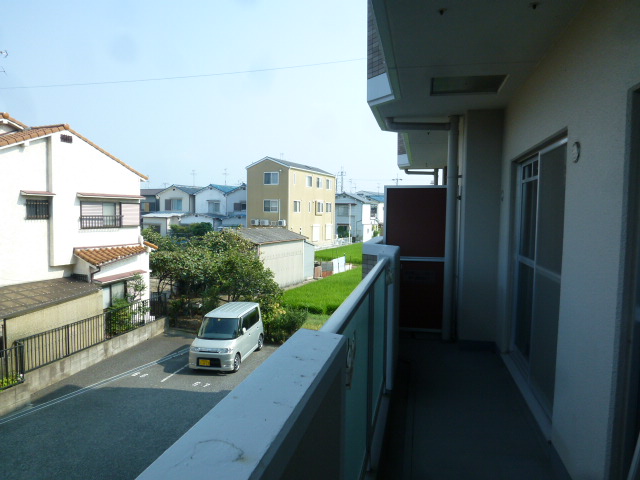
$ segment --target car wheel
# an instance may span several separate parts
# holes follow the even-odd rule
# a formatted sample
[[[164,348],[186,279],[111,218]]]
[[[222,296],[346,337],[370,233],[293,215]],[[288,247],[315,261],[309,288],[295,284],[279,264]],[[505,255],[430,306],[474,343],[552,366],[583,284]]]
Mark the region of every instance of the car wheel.
[[[233,368],[233,373],[237,372],[239,370],[241,362],[241,357],[239,353],[237,353],[234,359]]]
[[[257,346],[256,350],[258,351],[262,349],[263,347],[264,342],[264,338],[262,334],[260,334],[259,337]]]

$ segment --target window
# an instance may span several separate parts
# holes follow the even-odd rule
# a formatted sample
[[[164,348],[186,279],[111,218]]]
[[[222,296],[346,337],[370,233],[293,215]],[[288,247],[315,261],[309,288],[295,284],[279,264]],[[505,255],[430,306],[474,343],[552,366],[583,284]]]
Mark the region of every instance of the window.
[[[258,310],[256,308],[252,311],[243,318],[242,324],[243,328],[246,328],[247,330],[253,326],[258,322],[259,318]]]
[[[140,204],[126,204],[126,222],[123,222],[123,218],[121,204],[112,202],[81,202],[81,208],[80,225],[82,229],[99,228],[119,228],[124,225],[128,226],[139,225],[140,211]]]
[[[220,210],[221,205],[220,201],[208,201],[208,213],[212,214],[216,214],[220,213],[221,209]]]
[[[296,213],[300,213],[301,209],[301,201],[297,200],[293,201],[293,212]]]
[[[328,190],[332,189],[332,180],[330,179],[326,179],[326,189]]]
[[[237,202],[239,203],[234,203],[234,210],[235,212],[242,211],[246,211],[246,202]]]
[[[268,199],[270,200],[264,200],[264,212],[278,212],[279,210],[278,205],[279,207],[279,200],[274,200]]]
[[[332,211],[332,203],[328,202],[326,204],[326,213],[331,213]]]
[[[308,203],[308,212],[311,213],[312,211],[312,203],[310,200]]]
[[[349,205],[345,205],[339,204],[340,205],[336,205],[336,215],[341,216],[349,216]]]
[[[182,199],[180,198],[175,198],[173,199],[165,199],[165,210],[168,211],[182,211]]]
[[[26,219],[46,219],[50,218],[50,199],[26,199]]]
[[[264,175],[264,184],[267,185],[278,185],[279,183],[279,172],[265,172]]]
[[[116,300],[125,298],[126,286],[126,282],[120,282],[107,285],[102,288],[103,296],[103,308],[105,309],[111,307]]]
[[[313,181],[312,176],[307,176],[306,179],[306,186],[308,187],[312,187],[313,185]]]
[[[324,213],[324,202],[320,201],[316,201],[316,215],[320,215],[320,214]]]
[[[370,208],[370,217],[372,218],[376,218],[377,214],[377,205],[371,205]]]
[[[319,177],[317,177],[316,182],[316,187],[318,188],[322,188],[322,179]]]
[[[325,227],[325,240],[331,240],[333,237],[334,228],[333,224],[326,224]]]
[[[294,173],[293,176],[293,184],[295,185],[297,182],[296,173]]]

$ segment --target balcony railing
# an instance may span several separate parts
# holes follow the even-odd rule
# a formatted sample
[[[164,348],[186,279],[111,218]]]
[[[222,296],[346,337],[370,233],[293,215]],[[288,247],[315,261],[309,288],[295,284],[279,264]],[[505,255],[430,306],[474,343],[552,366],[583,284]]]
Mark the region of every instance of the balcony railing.
[[[246,479],[253,478],[358,479],[376,468],[386,420],[388,393],[393,384],[392,372],[395,364],[397,330],[396,312],[398,247],[379,246],[378,261],[360,284],[320,331],[300,330],[149,467],[139,479],[204,477],[213,472],[220,478]]]
[[[81,229],[109,228],[120,228],[122,225],[122,215],[108,215],[104,216],[80,216],[80,223]]]

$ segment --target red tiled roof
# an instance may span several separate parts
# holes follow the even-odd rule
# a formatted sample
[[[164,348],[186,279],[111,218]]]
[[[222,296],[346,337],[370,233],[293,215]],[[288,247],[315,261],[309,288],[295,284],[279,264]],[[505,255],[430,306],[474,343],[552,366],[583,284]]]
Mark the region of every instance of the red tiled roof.
[[[8,119],[26,129],[18,132],[13,132],[0,135],[0,147],[16,144],[55,133],[61,131],[66,130],[72,133],[102,153],[106,155],[126,168],[146,180],[148,180],[147,176],[139,172],[77,132],[70,128],[69,124],[63,124],[35,127],[29,127],[21,123],[10,117],[8,113],[0,113],[1,118]]]
[[[150,242],[146,241],[144,241],[144,245],[153,249],[158,250],[159,248],[158,246]]]
[[[28,128],[28,126],[17,120],[13,118],[7,113],[3,112],[4,113],[0,113],[0,117],[4,119],[6,119],[13,123],[14,123],[23,128]]]
[[[57,126],[52,126],[29,128],[21,131],[8,133],[0,136],[0,146],[6,146],[23,142],[51,134],[68,129],[68,125],[55,125]]]
[[[92,265],[97,266],[103,265],[137,255],[141,254],[146,252],[146,248],[141,245],[133,245],[129,246],[117,246],[107,247],[85,248],[78,248],[74,249],[74,254],[81,259]]]

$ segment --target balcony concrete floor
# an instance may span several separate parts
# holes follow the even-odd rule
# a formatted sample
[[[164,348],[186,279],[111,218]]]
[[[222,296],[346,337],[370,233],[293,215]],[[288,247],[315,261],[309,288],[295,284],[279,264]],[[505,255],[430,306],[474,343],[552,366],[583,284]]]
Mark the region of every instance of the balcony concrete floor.
[[[392,395],[389,417],[380,466],[377,473],[377,479],[426,480],[458,480],[465,479],[484,480],[567,480],[568,475],[540,431],[500,356],[490,348],[467,343],[445,343],[440,340],[417,334],[401,334],[397,381]]]

